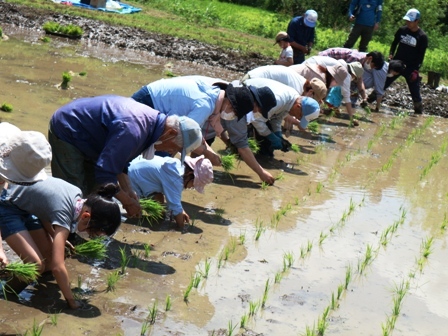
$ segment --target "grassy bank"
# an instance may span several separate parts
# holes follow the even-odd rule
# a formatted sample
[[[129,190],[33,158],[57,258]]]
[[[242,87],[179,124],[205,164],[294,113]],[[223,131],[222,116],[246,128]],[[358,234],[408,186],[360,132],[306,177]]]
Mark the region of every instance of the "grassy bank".
[[[54,4],[50,2],[41,2],[34,0],[13,0],[8,2],[26,5],[31,7],[50,10],[100,20],[112,24],[136,27],[149,31],[188,39],[192,39],[219,46],[228,49],[236,49],[246,53],[257,52],[269,57],[276,58],[280,51],[278,47],[272,45],[273,36],[280,30],[286,30],[290,18],[285,15],[278,14],[255,8],[216,1],[192,0],[187,1],[177,0],[168,2],[164,0],[138,1],[126,1],[131,5],[142,8],[141,12],[129,15],[119,15]],[[314,52],[332,47],[342,46],[347,36],[347,31],[317,27],[317,39]],[[442,77],[446,78],[448,74],[445,64],[448,64],[448,53],[439,49],[427,50],[422,72],[426,72],[430,70],[442,73]],[[390,45],[376,41],[372,41],[369,49],[381,51],[384,55],[388,55]]]

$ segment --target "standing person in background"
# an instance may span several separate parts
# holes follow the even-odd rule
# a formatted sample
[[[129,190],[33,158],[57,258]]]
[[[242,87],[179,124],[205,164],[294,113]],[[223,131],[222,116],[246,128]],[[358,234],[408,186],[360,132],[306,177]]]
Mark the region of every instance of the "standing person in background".
[[[390,55],[388,59],[401,60],[406,67],[401,74],[387,78],[384,89],[386,89],[401,75],[405,78],[407,84],[411,95],[414,106],[414,112],[421,115],[423,111],[422,99],[420,93],[420,84],[421,78],[419,75],[419,70],[423,62],[428,43],[428,38],[425,32],[419,27],[420,13],[416,8],[411,8],[402,19],[406,21],[406,26],[399,28],[396,33],[390,49]]]
[[[289,66],[293,64],[294,64],[293,59],[293,50],[291,46],[290,45],[290,39],[287,33],[282,31],[276,35],[276,37],[274,45],[278,44],[279,46],[282,50],[280,54],[278,59],[273,63],[277,65]]]
[[[317,23],[318,15],[316,11],[311,9],[306,11],[305,15],[295,17],[289,22],[287,30],[290,40],[290,44],[293,50],[294,54],[294,64],[301,64],[305,59],[305,55],[309,55],[314,44],[315,36],[315,27]]]
[[[368,44],[372,38],[374,31],[378,29],[382,14],[382,8],[383,0],[352,0],[349,9],[348,15],[350,21],[355,21],[347,40],[344,45],[344,48],[352,48],[360,36],[359,51],[363,52],[367,51]]]

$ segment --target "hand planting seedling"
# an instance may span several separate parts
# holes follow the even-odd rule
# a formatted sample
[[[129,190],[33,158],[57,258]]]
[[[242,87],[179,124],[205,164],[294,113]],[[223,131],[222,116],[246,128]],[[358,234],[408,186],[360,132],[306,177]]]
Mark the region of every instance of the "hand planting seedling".
[[[307,128],[313,133],[318,133],[319,129],[319,123],[318,125],[317,121],[312,121],[308,124]]]

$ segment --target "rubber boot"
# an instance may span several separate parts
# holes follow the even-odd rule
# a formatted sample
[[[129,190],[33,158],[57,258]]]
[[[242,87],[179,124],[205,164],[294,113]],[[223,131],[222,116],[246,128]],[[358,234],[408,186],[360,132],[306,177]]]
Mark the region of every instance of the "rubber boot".
[[[423,112],[423,107],[422,102],[414,102],[414,113],[417,114],[422,114]]]

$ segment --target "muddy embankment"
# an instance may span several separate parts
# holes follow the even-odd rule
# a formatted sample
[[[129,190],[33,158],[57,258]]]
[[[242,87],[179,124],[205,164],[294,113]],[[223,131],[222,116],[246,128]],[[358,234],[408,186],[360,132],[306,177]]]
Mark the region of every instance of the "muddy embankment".
[[[135,28],[119,26],[112,26],[102,22],[71,15],[58,13],[47,10],[37,10],[33,8],[0,2],[0,22],[9,24],[24,28],[40,30],[46,21],[54,21],[66,24],[71,23],[80,26],[85,33],[83,38],[119,48],[147,51],[153,55],[198,63],[216,67],[221,67],[231,71],[244,72],[259,66],[272,63],[272,60],[256,52],[245,55],[236,50],[225,50],[219,47],[192,40],[188,40],[150,32]],[[425,113],[444,117],[448,117],[448,94],[431,88],[423,83],[421,88]],[[384,104],[398,109],[402,108],[412,110],[413,106],[409,92],[405,83],[395,83],[390,87],[384,100]]]

